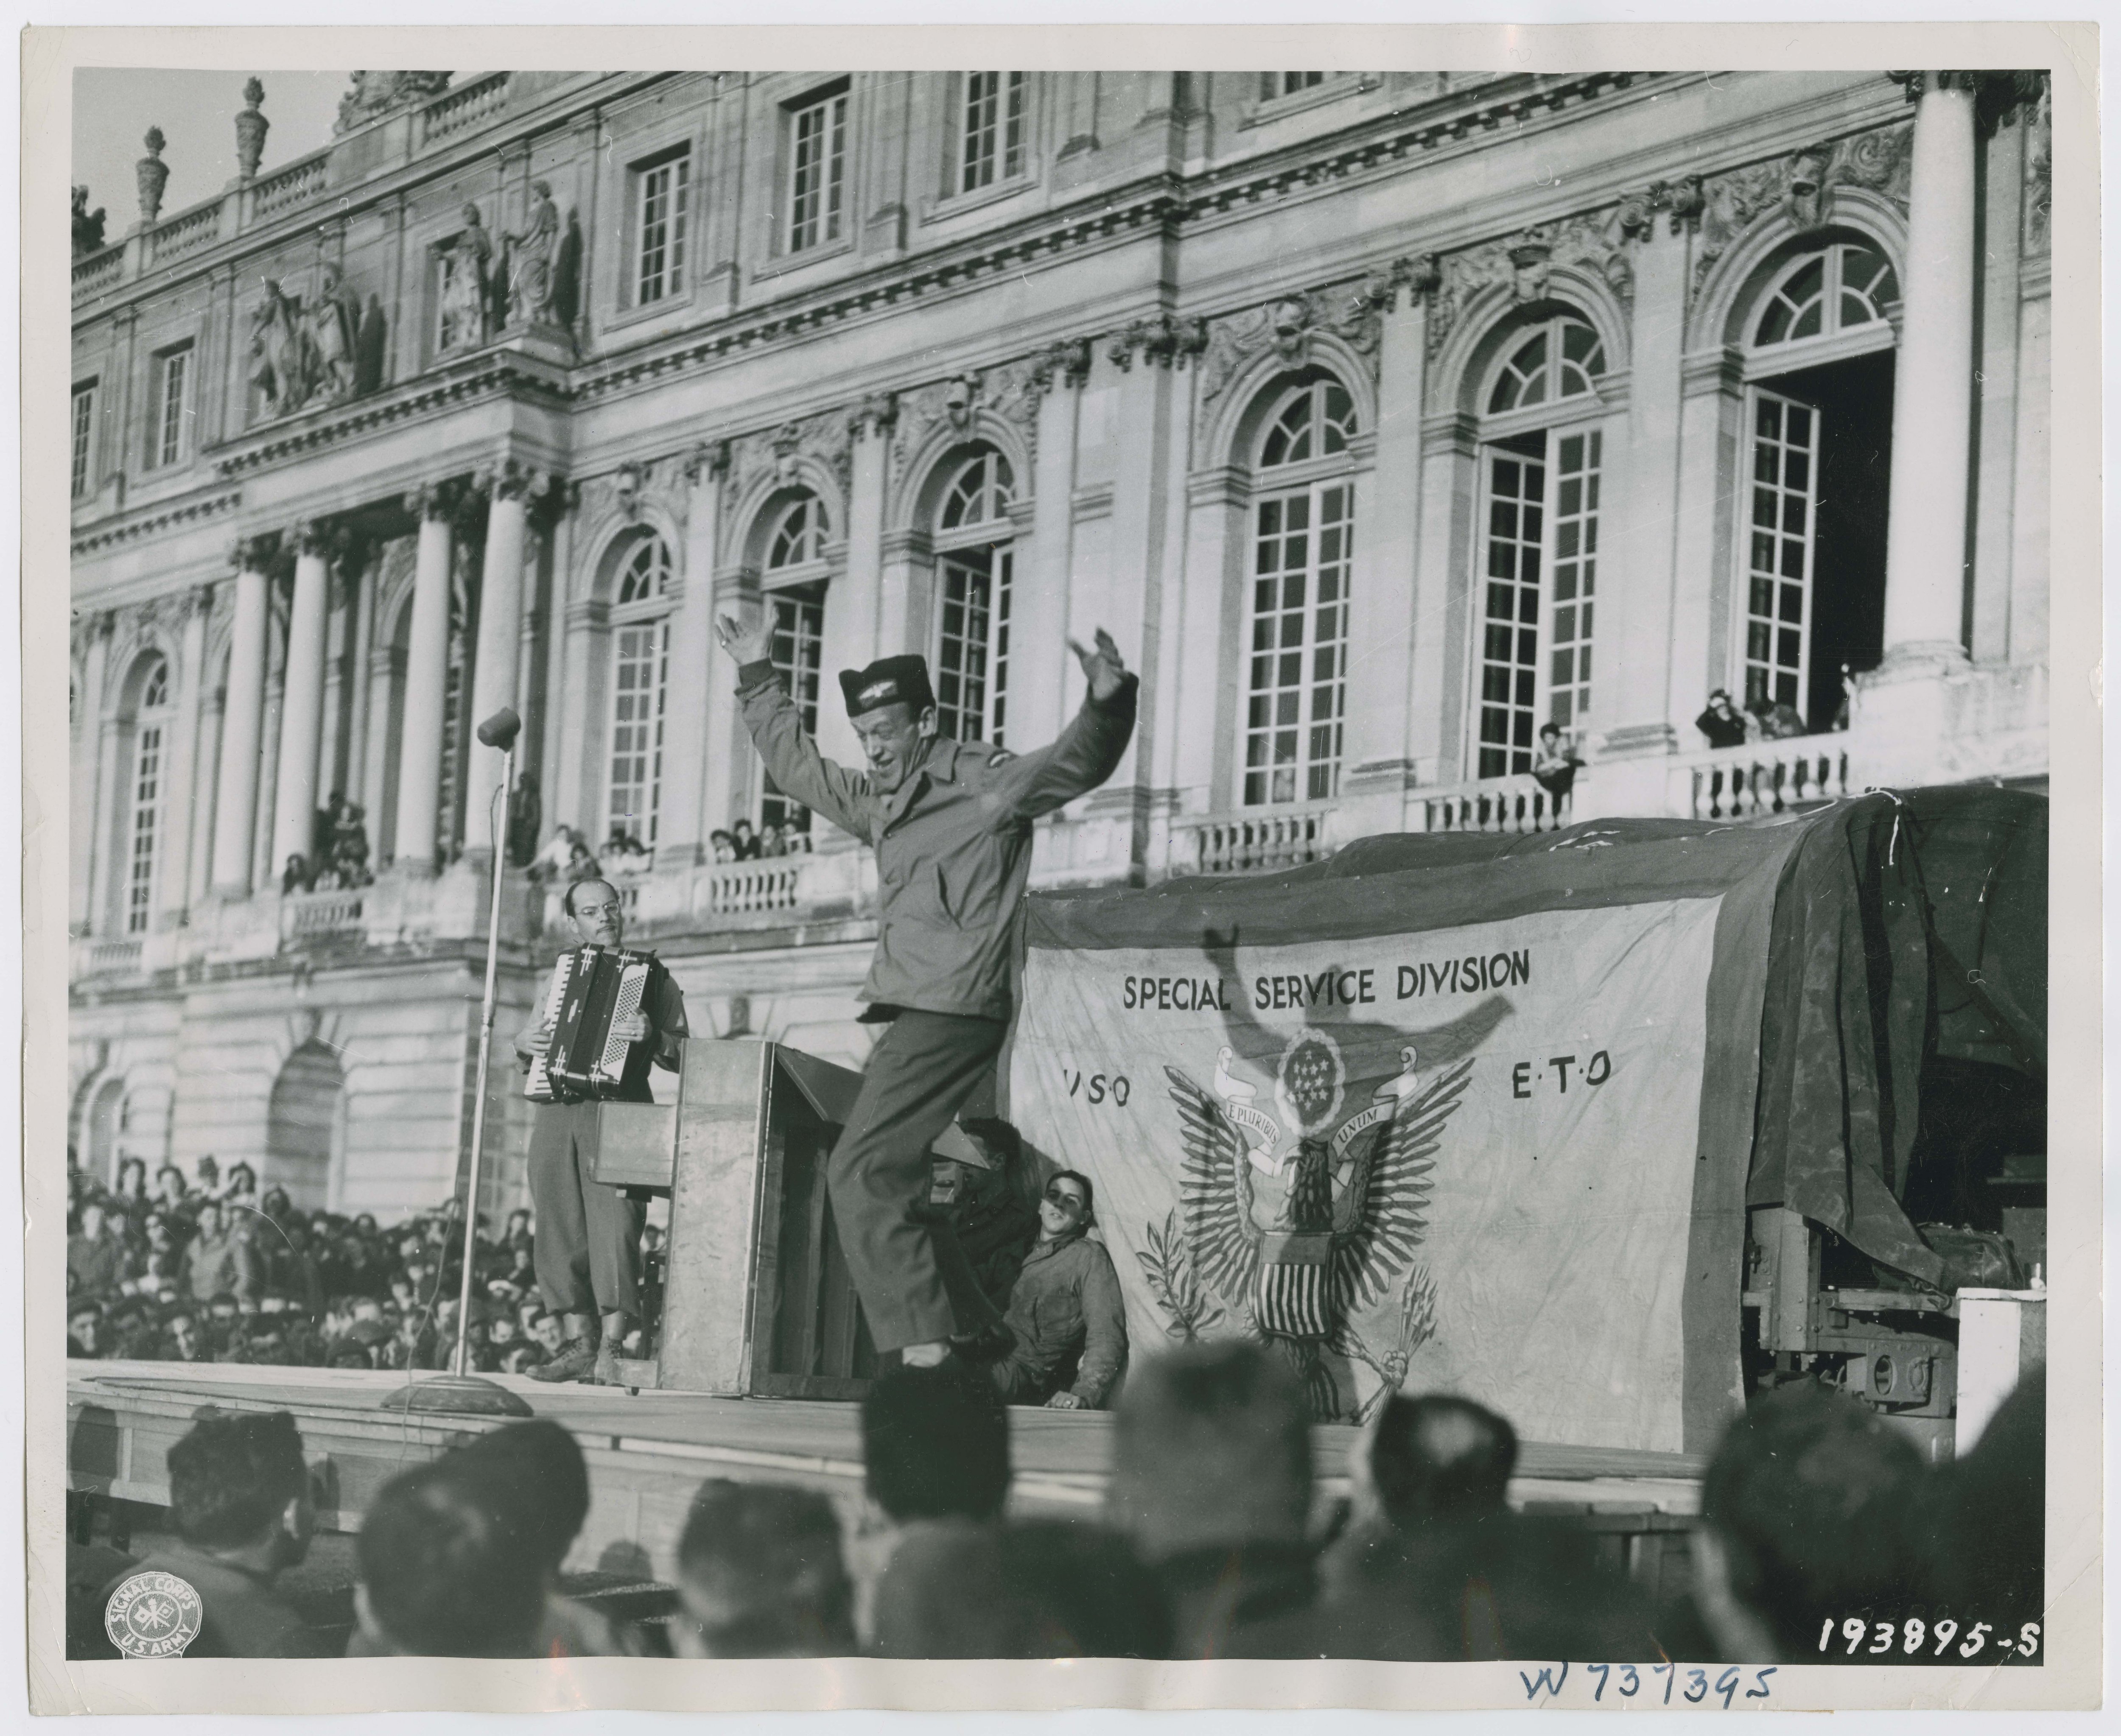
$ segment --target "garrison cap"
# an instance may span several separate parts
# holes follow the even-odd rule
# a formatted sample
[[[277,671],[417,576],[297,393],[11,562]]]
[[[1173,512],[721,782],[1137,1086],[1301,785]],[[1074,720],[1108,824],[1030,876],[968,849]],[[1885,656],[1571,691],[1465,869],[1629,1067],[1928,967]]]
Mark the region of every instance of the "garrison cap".
[[[842,670],[838,677],[851,718],[895,702],[904,702],[916,716],[935,703],[925,659],[914,654],[883,658],[859,671]]]

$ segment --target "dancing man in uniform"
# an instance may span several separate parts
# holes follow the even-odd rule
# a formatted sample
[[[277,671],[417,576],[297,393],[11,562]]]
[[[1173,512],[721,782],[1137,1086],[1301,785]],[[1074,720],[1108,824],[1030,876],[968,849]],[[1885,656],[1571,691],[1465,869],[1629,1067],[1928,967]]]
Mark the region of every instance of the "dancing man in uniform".
[[[547,1308],[562,1319],[566,1343],[553,1358],[531,1371],[537,1380],[618,1384],[618,1352],[630,1324],[640,1321],[640,1246],[646,1211],[639,1200],[594,1179],[598,1143],[597,1101],[585,1098],[538,1104],[534,1112],[527,1166],[534,1213],[534,1259],[540,1291]],[[675,1072],[688,1030],[682,993],[662,964],[652,958],[638,1013],[611,1021],[611,1034],[632,1044],[615,1101],[653,1102],[650,1064]],[[624,920],[620,894],[604,880],[589,877],[568,886],[562,904],[582,942],[615,949],[622,942]],[[549,1004],[515,1038],[515,1047],[522,1068],[549,1047],[557,1008]],[[592,1333],[600,1317],[601,1340]]]
[[[1006,1351],[1008,1335],[975,1287],[944,1280],[966,1269],[962,1258],[939,1266],[935,1238],[952,1232],[917,1220],[914,1209],[929,1180],[930,1147],[994,1064],[1010,1016],[1009,961],[1014,925],[1029,868],[1034,819],[1098,787],[1116,770],[1132,735],[1138,686],[1108,634],[1098,629],[1093,650],[1071,643],[1090,684],[1084,706],[1051,747],[1023,754],[942,736],[925,659],[915,655],[888,657],[838,677],[867,767],[852,771],[823,757],[770,660],[771,629],[720,617],[720,642],[739,664],[738,690],[746,724],[775,786],[875,849],[879,880],[879,937],[862,998],[865,1022],[889,1023],[868,1061],[858,1099],[827,1163],[827,1184],[842,1248],[876,1347],[916,1366],[941,1363],[956,1337],[963,1350]]]

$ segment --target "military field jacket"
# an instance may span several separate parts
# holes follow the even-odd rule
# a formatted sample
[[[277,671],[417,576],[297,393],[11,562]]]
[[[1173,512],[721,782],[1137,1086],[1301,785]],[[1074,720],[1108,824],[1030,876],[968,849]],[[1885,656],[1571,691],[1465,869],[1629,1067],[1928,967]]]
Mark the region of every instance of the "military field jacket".
[[[771,663],[761,659],[739,669],[739,693],[746,724],[776,787],[875,849],[879,877],[879,936],[871,967],[860,998],[880,1006],[1005,1021],[1010,1013],[1009,961],[1012,929],[1029,870],[1033,820],[1098,787],[1115,770],[1132,734],[1139,683],[1131,673],[1107,701],[1091,698],[1050,747],[1023,754],[938,737],[901,789],[888,796],[873,790],[866,775],[826,760],[808,734]]]

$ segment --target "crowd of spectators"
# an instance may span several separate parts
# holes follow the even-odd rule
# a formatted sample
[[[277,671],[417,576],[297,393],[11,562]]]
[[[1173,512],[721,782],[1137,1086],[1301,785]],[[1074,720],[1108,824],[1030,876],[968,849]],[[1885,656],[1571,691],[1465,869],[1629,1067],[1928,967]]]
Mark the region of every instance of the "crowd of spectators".
[[[192,1180],[172,1163],[150,1178],[139,1158],[122,1162],[115,1189],[103,1187],[70,1163],[68,1250],[68,1355],[76,1357],[432,1371],[449,1366],[458,1332],[464,1225],[458,1203],[385,1227],[371,1214],[299,1210],[278,1187],[259,1191],[252,1166],[237,1161],[224,1175],[209,1156]],[[532,1216],[519,1209],[492,1235],[482,1217],[474,1259],[470,1352],[476,1371],[525,1373],[557,1352],[562,1323],[543,1308],[534,1277]],[[663,1254],[660,1231],[650,1226],[643,1248],[649,1288],[660,1293]]]
[[[206,1605],[195,1655],[837,1656],[1550,1659],[1768,1664],[1883,1661],[1841,1643],[1844,1631],[1889,1621],[1895,1641],[1916,1617],[1928,1635],[1995,1634],[1981,1661],[2036,1656],[2043,1587],[2044,1382],[2030,1378],[1965,1459],[1936,1468],[1876,1414],[1812,1382],[1767,1394],[1733,1424],[1707,1473],[1692,1568],[1648,1594],[1569,1520],[1514,1509],[1506,1498],[1518,1450],[1508,1421],[1470,1400],[1438,1395],[1389,1399],[1357,1442],[1350,1500],[1322,1499],[1299,1383],[1271,1347],[1239,1342],[1184,1347],[1145,1363],[1120,1396],[1102,1511],[1064,1521],[1012,1515],[1011,1416],[991,1382],[963,1367],[895,1368],[874,1383],[861,1408],[865,1487],[837,1502],[815,1491],[715,1478],[698,1488],[669,1562],[673,1586],[645,1620],[616,1622],[566,1594],[562,1575],[590,1506],[581,1450],[550,1419],[505,1426],[395,1477],[363,1513],[351,1636],[302,1624],[276,1589],[276,1576],[302,1556],[313,1524],[294,1422],[283,1413],[207,1417],[169,1453],[175,1543],[144,1561],[84,1554],[69,1575],[73,1656],[96,1655],[101,1603],[131,1571],[161,1565],[191,1580]]]

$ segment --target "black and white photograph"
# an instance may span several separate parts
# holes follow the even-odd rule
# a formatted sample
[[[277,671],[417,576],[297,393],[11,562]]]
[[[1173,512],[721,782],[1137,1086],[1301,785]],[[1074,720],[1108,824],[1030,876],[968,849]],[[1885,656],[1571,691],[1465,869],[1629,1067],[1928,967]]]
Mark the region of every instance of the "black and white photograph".
[[[350,71],[343,59],[423,54],[422,32],[204,31],[196,56],[91,30],[35,32],[55,131],[24,192],[30,543],[26,778],[42,806],[25,952],[31,1694],[37,1711],[830,1706],[2095,1706],[2100,1656],[2099,1054],[2096,31],[1902,25],[1790,62],[1735,28],[1529,39],[1280,30],[1256,45],[1387,70],[1242,71],[1245,33],[1164,33],[1232,69],[1142,71],[1029,27],[876,38],[875,71],[759,60],[702,30],[627,71],[587,32],[449,32],[487,70]],[[57,328],[56,193],[71,201],[70,336]],[[447,1698],[434,1659],[487,1660]]]

